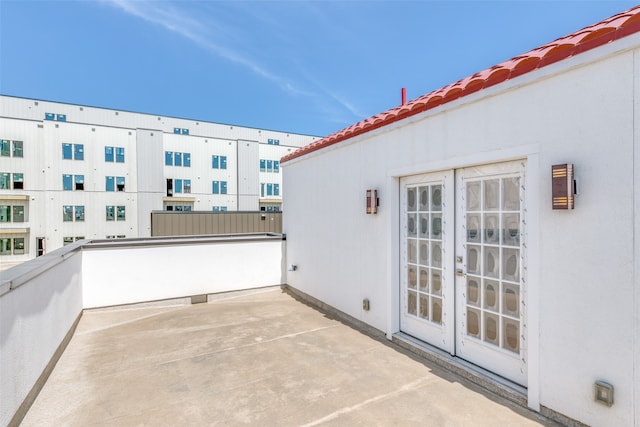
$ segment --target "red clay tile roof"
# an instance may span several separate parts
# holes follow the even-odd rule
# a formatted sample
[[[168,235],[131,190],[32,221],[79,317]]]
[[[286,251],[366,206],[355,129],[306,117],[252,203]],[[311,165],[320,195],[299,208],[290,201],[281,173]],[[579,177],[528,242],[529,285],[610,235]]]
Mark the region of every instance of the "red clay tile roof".
[[[301,148],[281,159],[283,163],[321,149],[436,107],[470,94],[551,64],[622,38],[640,31],[640,5],[633,8],[535,49],[427,94],[409,102],[364,120]]]

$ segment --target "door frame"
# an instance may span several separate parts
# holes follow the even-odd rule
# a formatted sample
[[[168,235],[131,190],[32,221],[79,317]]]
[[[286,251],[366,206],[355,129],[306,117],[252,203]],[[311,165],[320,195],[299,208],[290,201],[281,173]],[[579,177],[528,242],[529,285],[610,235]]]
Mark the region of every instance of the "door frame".
[[[384,191],[388,196],[389,209],[387,227],[387,266],[387,306],[386,337],[391,341],[395,334],[400,332],[400,316],[401,262],[400,247],[401,243],[400,222],[400,206],[401,178],[406,176],[479,165],[523,159],[527,159],[527,171],[525,182],[527,189],[527,224],[530,230],[539,230],[540,218],[541,192],[540,149],[539,143],[456,156],[442,160],[419,162],[411,162],[388,170]],[[528,291],[527,334],[528,345],[527,396],[528,407],[536,411],[540,410],[540,349],[539,345],[540,321],[540,289],[536,284],[540,283],[540,262],[539,257],[540,241],[538,232],[530,232],[527,237],[528,267],[527,271],[529,287]]]

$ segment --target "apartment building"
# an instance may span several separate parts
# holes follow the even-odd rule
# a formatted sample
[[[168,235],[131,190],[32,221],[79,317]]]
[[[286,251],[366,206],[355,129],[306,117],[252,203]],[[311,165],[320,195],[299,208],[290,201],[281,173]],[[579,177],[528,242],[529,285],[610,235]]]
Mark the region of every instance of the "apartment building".
[[[156,210],[191,211],[280,211],[283,191],[279,163],[281,157],[319,138],[313,136],[141,113],[6,96],[0,96],[0,262],[21,262],[83,238],[150,237],[150,212]]]

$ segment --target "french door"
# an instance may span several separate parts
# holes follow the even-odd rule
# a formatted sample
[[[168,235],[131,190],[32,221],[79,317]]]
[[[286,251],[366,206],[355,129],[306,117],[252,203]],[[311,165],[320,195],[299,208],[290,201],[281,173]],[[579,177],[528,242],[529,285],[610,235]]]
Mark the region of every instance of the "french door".
[[[401,284],[401,329],[405,332],[526,387],[525,303],[525,194],[524,179],[527,162],[519,161],[453,170],[403,178],[401,196],[402,275]]]

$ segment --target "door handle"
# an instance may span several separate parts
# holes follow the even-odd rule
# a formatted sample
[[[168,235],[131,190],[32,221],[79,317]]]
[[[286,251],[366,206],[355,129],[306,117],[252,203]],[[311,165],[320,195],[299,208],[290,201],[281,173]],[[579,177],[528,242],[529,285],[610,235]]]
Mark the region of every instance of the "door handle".
[[[464,276],[464,272],[463,269],[456,269],[456,276],[460,276],[460,277]]]

